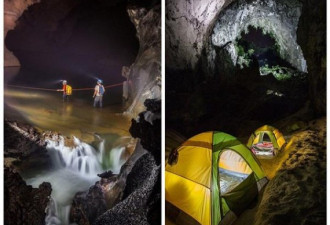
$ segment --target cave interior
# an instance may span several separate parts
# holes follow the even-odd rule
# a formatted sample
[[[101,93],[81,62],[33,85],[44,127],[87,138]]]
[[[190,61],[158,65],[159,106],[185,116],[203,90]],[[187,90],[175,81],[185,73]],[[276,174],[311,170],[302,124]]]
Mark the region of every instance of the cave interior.
[[[139,43],[136,33],[136,29],[127,12],[127,3],[123,1],[91,1],[87,0],[81,1],[72,0],[68,1],[58,0],[54,1],[43,1],[30,5],[18,19],[14,30],[9,30],[5,38],[5,45],[18,59],[21,67],[17,75],[10,82],[11,84],[36,86],[50,88],[54,88],[54,81],[66,79],[74,87],[89,87],[95,85],[97,78],[101,79],[107,84],[117,83],[125,80],[121,71],[123,66],[130,66],[134,61],[138,53]]]
[[[298,27],[300,13],[293,14],[291,20],[283,21],[271,18],[275,13],[261,7],[266,13],[258,12],[247,18],[236,16],[240,9],[237,2],[233,2],[220,12],[215,24],[211,24],[212,30],[206,40],[204,49],[197,64],[194,68],[178,69],[166,64],[166,111],[167,115],[166,128],[175,130],[188,137],[206,130],[219,130],[236,135],[242,135],[244,129],[248,129],[274,123],[298,112],[309,102],[310,76],[308,72],[308,63],[295,37],[299,36],[298,30],[303,28]],[[302,5],[294,5],[300,10]],[[272,13],[269,19],[267,13]],[[283,20],[287,17],[281,16]],[[174,100],[178,104],[173,104]]]

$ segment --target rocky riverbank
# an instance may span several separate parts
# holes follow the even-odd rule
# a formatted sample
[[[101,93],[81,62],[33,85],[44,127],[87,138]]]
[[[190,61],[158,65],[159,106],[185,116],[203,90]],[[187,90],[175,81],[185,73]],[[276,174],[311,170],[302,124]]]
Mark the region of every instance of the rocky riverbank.
[[[27,161],[31,161],[33,158],[44,159],[46,158],[46,152],[44,140],[40,138],[40,133],[33,128],[29,126],[21,124],[5,122],[4,125],[4,130],[6,134],[6,138],[4,140],[4,161],[5,165],[4,170],[4,186],[5,214],[6,224],[10,225],[23,224],[28,224],[43,225],[45,220],[47,206],[49,201],[49,197],[52,191],[51,184],[47,182],[43,182],[38,188],[34,188],[30,185],[27,185],[18,172],[16,166],[22,164]]]
[[[73,201],[70,216],[70,221],[82,224],[159,224],[161,216],[161,201],[160,197],[161,183],[160,169],[161,139],[159,138],[161,134],[161,122],[160,118],[161,108],[161,102],[156,100],[146,100],[145,105],[147,111],[140,113],[137,120],[132,119],[132,125],[130,129],[132,136],[138,138],[139,141],[133,154],[122,167],[119,175],[113,175],[110,171],[100,175],[101,179],[86,192],[77,193]]]

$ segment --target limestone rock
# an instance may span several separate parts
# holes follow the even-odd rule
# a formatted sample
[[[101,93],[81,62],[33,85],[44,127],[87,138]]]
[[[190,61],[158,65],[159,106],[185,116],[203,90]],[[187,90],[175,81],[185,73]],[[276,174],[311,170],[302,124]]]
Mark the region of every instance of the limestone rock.
[[[70,215],[71,221],[75,222],[79,224],[93,224],[93,223],[97,217],[104,213],[107,209],[105,197],[103,192],[102,187],[98,181],[94,186],[90,187],[89,191],[87,192],[80,192],[76,194],[72,202],[72,207],[70,213]]]
[[[136,138],[140,138],[142,146],[153,155],[157,163],[160,164],[161,158],[161,122],[160,115],[161,111],[160,104],[161,106],[161,101],[150,100],[145,102],[148,111],[143,112],[139,114],[138,120],[132,119],[132,124],[130,130],[131,135]]]
[[[316,1],[318,0],[304,0],[303,3],[302,14],[299,21],[297,34],[298,42],[302,49],[307,61],[308,69],[308,77],[310,85],[309,90],[309,96],[316,115],[318,116],[326,114],[326,48],[326,0]]]
[[[39,0],[14,1],[12,0],[5,0],[4,3],[4,36],[6,36],[8,31],[14,29],[16,25],[16,23],[18,19],[23,13],[26,9],[27,7],[35,3],[39,2]],[[12,52],[8,50],[6,46],[4,44],[4,66],[20,66],[18,59],[14,56]]]
[[[50,183],[46,182],[40,184],[39,188],[32,188],[32,186],[26,184],[19,174],[11,168],[5,167],[4,172],[4,205],[6,206],[4,212],[6,224],[10,225],[25,224],[43,225],[45,220],[46,215],[45,210],[49,201],[49,197],[51,193],[52,189]]]
[[[95,225],[111,224],[115,225],[130,224],[160,224],[160,211],[161,207],[160,194],[160,167],[156,165],[152,156],[148,153],[143,156],[137,161],[127,179],[125,191],[124,199],[114,207],[102,215],[96,220]]]
[[[198,1],[176,0],[170,0],[166,2],[165,46],[166,44],[166,66],[175,69],[194,69],[201,55],[204,45],[210,34],[213,25],[220,11],[227,5],[233,1],[231,0],[208,0]]]
[[[11,157],[15,158],[19,160],[25,159],[31,157],[32,155],[36,155],[39,157],[46,157],[47,150],[46,149],[46,144],[44,140],[40,138],[41,136],[39,132],[31,126],[23,124],[19,124],[15,122],[10,122],[6,121],[4,124],[4,132],[6,133],[6,137],[4,141],[4,157]]]
[[[132,6],[128,8],[128,13],[132,21],[136,28],[140,46],[138,55],[134,63],[126,70],[128,74],[126,74],[128,81],[128,93],[130,101],[129,102],[130,105],[127,111],[132,114],[135,115],[145,110],[143,102],[147,99],[161,99],[161,12],[160,1],[156,1],[155,5],[151,7],[140,7]]]
[[[220,12],[211,36],[211,46],[224,47],[229,54],[234,65],[236,65],[237,59],[237,51],[234,46],[236,39],[240,36],[242,32],[247,32],[249,26],[261,28],[264,32],[272,35],[279,47],[279,52],[282,58],[289,62],[295,68],[302,72],[307,72],[306,62],[300,47],[296,41],[297,37],[296,33],[301,12],[302,5],[299,1],[293,0],[284,0],[276,1],[272,0],[267,2],[258,0],[253,1],[239,0],[231,4],[225,9]],[[215,61],[210,55],[209,57],[211,61]],[[216,53],[207,53],[213,55]]]

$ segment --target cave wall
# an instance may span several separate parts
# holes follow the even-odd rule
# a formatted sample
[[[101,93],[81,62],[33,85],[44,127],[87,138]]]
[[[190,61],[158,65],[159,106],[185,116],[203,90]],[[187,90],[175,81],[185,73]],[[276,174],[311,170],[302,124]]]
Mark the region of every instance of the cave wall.
[[[297,40],[302,49],[308,65],[309,91],[309,96],[316,116],[322,115],[326,114],[326,48],[326,0],[303,0],[303,5],[302,14],[298,25],[297,36]]]
[[[145,110],[144,103],[146,99],[161,99],[161,11],[160,2],[149,9],[146,7],[128,7],[128,13],[132,22],[135,26],[137,31],[137,36],[139,40],[140,46],[138,55],[134,63],[129,67],[124,67],[122,75],[127,78],[127,83],[129,103],[130,105],[127,111],[135,116],[139,113]]]
[[[9,30],[15,29],[16,23],[18,19],[23,13],[27,8],[27,7],[31,5],[39,2],[41,0],[28,0],[22,1],[4,0],[4,36],[6,36]],[[4,44],[4,65],[5,67],[14,66],[20,66],[20,64],[18,60],[11,51],[10,52]]]
[[[213,24],[219,12],[226,6],[233,1],[231,0],[208,0],[198,1],[176,0],[166,0],[166,7],[165,40],[166,49],[165,53],[166,57],[166,66],[175,69],[194,69],[202,53],[204,46],[204,44],[210,33],[210,25]]]

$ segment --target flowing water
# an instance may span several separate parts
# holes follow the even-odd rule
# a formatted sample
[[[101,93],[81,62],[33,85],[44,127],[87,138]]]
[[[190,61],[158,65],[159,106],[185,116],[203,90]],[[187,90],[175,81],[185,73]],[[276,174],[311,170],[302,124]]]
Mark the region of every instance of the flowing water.
[[[4,92],[4,109],[5,119],[14,120],[32,125],[40,131],[49,131],[61,133],[60,140],[47,139],[47,148],[49,157],[46,164],[24,166],[20,173],[25,181],[34,187],[38,187],[43,182],[50,182],[52,186],[52,190],[51,199],[46,210],[46,224],[61,224],[65,225],[69,224],[69,215],[71,203],[74,196],[77,192],[83,191],[87,191],[94,183],[101,179],[96,175],[110,169],[115,173],[119,173],[121,167],[130,154],[126,147],[132,139],[128,131],[130,124],[130,118],[122,114],[123,110],[121,103],[120,88],[110,89],[104,97],[104,108],[101,109],[92,107],[93,101],[93,91],[74,92],[69,102],[63,102],[60,92],[30,90],[24,89],[13,88],[6,86]],[[58,84],[53,88],[58,88]],[[70,143],[66,142],[69,138]]]
[[[119,172],[122,165],[127,159],[124,154],[125,148],[124,146],[114,147],[107,155],[105,150],[101,147],[105,145],[106,140],[102,140],[99,145],[101,149],[96,149],[92,146],[86,143],[82,142],[74,136],[74,147],[67,147],[62,136],[59,141],[47,140],[47,147],[50,157],[50,165],[36,171],[26,171],[21,173],[26,182],[34,187],[38,187],[43,182],[50,182],[52,186],[51,200],[46,211],[47,216],[45,221],[47,225],[62,224],[69,224],[69,215],[71,202],[75,194],[80,191],[86,191],[92,184],[101,179],[96,175],[106,170],[111,170],[115,173]],[[110,157],[113,162],[109,167],[105,168],[107,157]]]

